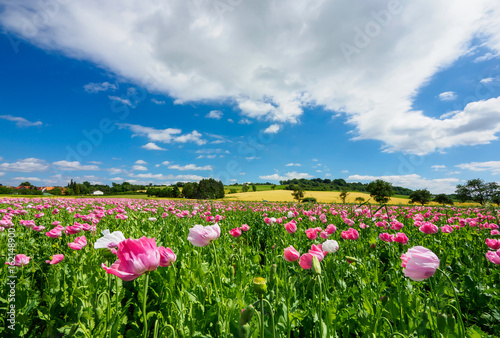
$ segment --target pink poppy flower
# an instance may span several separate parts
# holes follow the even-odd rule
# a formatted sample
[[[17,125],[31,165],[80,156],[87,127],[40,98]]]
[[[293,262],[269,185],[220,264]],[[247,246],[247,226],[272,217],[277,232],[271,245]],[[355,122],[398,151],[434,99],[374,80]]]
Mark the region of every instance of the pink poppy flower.
[[[51,238],[57,238],[62,236],[62,232],[61,230],[57,228],[54,228],[44,234],[47,234],[45,235]]]
[[[387,233],[381,233],[379,236],[379,237],[382,241],[387,242],[389,243],[394,241],[394,235]]]
[[[492,239],[486,239],[485,242],[488,247],[492,250],[496,250],[500,249],[500,240]]]
[[[284,251],[284,259],[289,262],[293,262],[300,258],[300,253],[292,246],[288,246]]]
[[[109,268],[103,263],[101,265],[102,268],[106,270],[107,273],[115,275],[125,281],[130,281],[140,276],[148,271],[155,271],[160,264],[161,258],[160,252],[156,244],[155,238],[150,239],[144,236],[139,239],[126,239],[118,244],[118,253],[117,251],[118,260],[113,263]]]
[[[394,230],[398,231],[402,229],[404,226],[404,224],[396,220],[395,220],[391,222],[390,221],[391,227],[391,229]]]
[[[439,258],[430,250],[421,246],[417,246],[409,249],[407,253],[401,256],[405,276],[415,281],[421,281],[430,277],[434,274],[440,263]]]
[[[288,233],[292,234],[296,232],[297,228],[296,224],[293,222],[289,222],[285,224],[285,229]]]
[[[172,263],[176,261],[176,256],[170,248],[165,248],[162,246],[158,248],[160,255],[160,266],[165,267],[171,266]]]
[[[448,225],[445,225],[441,227],[441,231],[444,233],[452,233],[453,231],[453,227],[452,227]]]
[[[437,233],[439,229],[437,226],[430,222],[425,222],[419,227],[419,231],[420,231],[426,234],[433,234]]]
[[[75,242],[68,243],[68,246],[74,250],[80,250],[86,246],[87,245],[87,241],[85,236],[80,236],[82,237],[76,237],[74,241]]]
[[[492,230],[490,231],[490,235],[499,235],[500,233],[500,231],[495,229],[496,230]]]
[[[496,250],[498,251],[490,251],[486,252],[486,258],[491,262],[497,265],[500,265],[500,250]]]
[[[329,235],[330,235],[334,234],[337,230],[336,226],[334,224],[330,224],[326,227],[325,232]]]
[[[394,241],[405,245],[407,244],[409,239],[408,238],[405,233],[400,232],[399,234],[398,232],[394,238]]]
[[[310,240],[315,240],[317,237],[317,232],[316,228],[308,228],[310,229],[306,229],[305,232],[307,236]]]
[[[242,224],[244,225],[241,225],[240,229],[243,231],[245,231],[245,232],[249,230],[249,226],[246,224]]]
[[[356,240],[359,238],[359,234],[357,230],[353,228],[349,228],[348,230],[344,231],[342,231],[341,236],[343,239]]]
[[[29,257],[24,254],[19,254],[15,256],[14,262],[6,262],[5,264],[13,266],[23,266],[29,264],[31,257]]]
[[[51,260],[46,260],[46,264],[47,263],[51,265],[57,264],[63,260],[64,259],[64,255],[62,254],[56,254],[51,257]]]
[[[31,228],[35,231],[40,232],[46,229],[45,228],[44,226],[34,226]]]
[[[220,237],[220,228],[218,224],[212,226],[208,226],[196,225],[190,229],[189,234],[187,239],[195,246],[199,247],[203,247],[209,245],[213,241],[214,241]]]
[[[242,233],[240,228],[233,228],[235,229],[231,229],[229,232],[232,236],[236,238],[240,236]]]

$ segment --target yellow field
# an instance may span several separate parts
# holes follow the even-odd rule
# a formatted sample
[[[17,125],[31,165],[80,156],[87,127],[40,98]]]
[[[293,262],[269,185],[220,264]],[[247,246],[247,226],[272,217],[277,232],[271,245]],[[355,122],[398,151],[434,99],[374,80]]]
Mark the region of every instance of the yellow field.
[[[261,191],[230,194],[226,194],[224,200],[241,201],[263,201],[265,200],[271,202],[295,202],[292,195],[292,191],[286,190],[270,190],[268,191]],[[319,203],[342,203],[340,196],[340,192],[332,191],[305,191],[304,197],[315,197]],[[366,201],[370,200],[370,204],[376,204],[375,200],[367,193],[355,192],[349,192],[345,203],[356,203],[355,200],[358,197],[362,197]],[[392,197],[388,203],[389,204],[397,205],[402,204],[409,204],[409,199]],[[476,205],[478,204],[464,203],[457,203],[456,206],[465,206]],[[426,205],[438,205],[440,204],[432,202]]]

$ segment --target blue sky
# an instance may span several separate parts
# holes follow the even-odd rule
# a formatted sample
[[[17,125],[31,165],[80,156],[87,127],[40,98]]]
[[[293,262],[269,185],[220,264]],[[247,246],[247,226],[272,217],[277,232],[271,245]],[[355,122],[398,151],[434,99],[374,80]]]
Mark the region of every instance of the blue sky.
[[[123,182],[165,184],[211,177],[221,179],[227,184],[238,182],[273,182],[290,178],[343,178],[349,181],[368,182],[380,178],[411,189],[426,188],[435,193],[452,193],[456,185],[474,177],[499,182],[500,86],[500,42],[499,5],[494,1],[458,2],[451,8],[446,1],[374,1],[356,8],[315,0],[305,9],[298,0],[271,5],[264,1],[225,1],[226,7],[209,0],[170,3],[127,1],[102,4],[98,1],[76,4],[53,0],[44,3],[33,1],[4,1],[0,8],[0,63],[0,183],[13,186],[27,180],[38,186],[66,185],[69,179],[99,183]]]

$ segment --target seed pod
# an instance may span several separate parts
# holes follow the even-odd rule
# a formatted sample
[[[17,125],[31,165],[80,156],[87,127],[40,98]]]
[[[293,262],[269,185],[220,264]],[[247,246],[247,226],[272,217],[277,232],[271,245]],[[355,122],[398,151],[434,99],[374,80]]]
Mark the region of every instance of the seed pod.
[[[252,304],[250,304],[244,309],[240,316],[239,325],[242,326],[246,324],[250,321],[253,316],[255,310]]]
[[[246,338],[250,337],[250,326],[247,324],[240,326],[239,331],[239,337],[242,338]]]
[[[262,295],[266,293],[267,289],[266,281],[264,278],[260,277],[256,277],[253,281],[253,287],[255,292],[261,297],[262,297]]]
[[[312,260],[312,271],[317,275],[321,275],[321,266],[318,258],[316,257],[318,256],[313,255]]]

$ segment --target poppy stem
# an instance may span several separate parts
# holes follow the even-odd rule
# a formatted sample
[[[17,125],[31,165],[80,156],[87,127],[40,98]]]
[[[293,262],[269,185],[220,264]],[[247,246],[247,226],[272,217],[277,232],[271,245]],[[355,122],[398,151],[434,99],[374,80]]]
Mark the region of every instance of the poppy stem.
[[[461,308],[456,290],[452,281],[450,277],[442,270],[438,268],[437,270],[441,272],[448,280],[453,290],[455,298],[456,306],[457,309],[459,314],[459,321],[463,335],[465,336],[466,332],[465,330],[465,326],[463,320],[463,316],[461,310]]]
[[[146,275],[145,284],[144,282],[143,302],[143,310],[144,322],[143,333],[143,337],[146,338],[148,333],[147,330],[148,329],[147,322],[147,295],[149,279],[149,271],[144,275]]]

